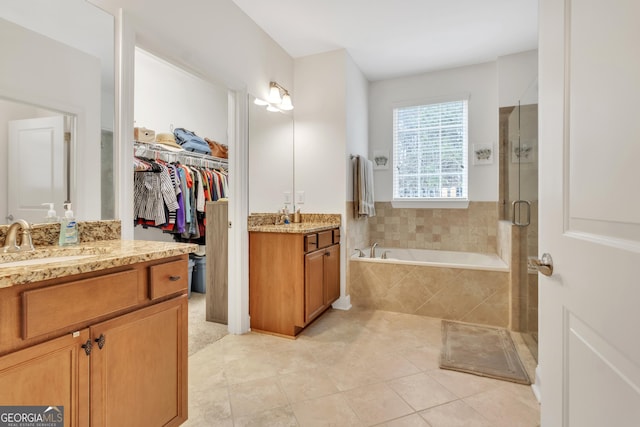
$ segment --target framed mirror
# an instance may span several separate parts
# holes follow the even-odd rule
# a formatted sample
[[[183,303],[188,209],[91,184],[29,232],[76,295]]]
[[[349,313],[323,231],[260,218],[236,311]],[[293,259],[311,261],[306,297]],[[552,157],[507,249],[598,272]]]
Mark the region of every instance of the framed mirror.
[[[5,0],[0,11],[0,43],[3,54],[3,71],[0,75],[0,108],[3,113],[0,117],[0,166],[8,171],[10,158],[16,159],[15,152],[20,154],[11,166],[14,171],[11,175],[12,183],[7,175],[0,177],[0,223],[7,223],[20,217],[32,222],[42,222],[47,210],[41,203],[54,202],[59,216],[63,211],[62,202],[70,201],[79,220],[115,219],[115,190],[113,185],[114,73],[114,20],[112,16],[83,0]],[[33,135],[27,144],[9,149],[10,122],[56,116],[62,123],[62,140],[51,137],[54,128]],[[17,202],[14,195],[10,206],[9,186],[14,187],[16,182],[20,183]],[[55,195],[48,196],[37,187],[55,187]]]
[[[249,111],[249,213],[275,213],[284,207],[285,201],[285,192],[289,193],[290,200],[293,201],[294,171],[294,131],[293,116],[290,112],[268,111],[265,106],[256,104],[254,96],[249,95],[248,105]],[[287,207],[292,211],[292,203],[290,202]]]

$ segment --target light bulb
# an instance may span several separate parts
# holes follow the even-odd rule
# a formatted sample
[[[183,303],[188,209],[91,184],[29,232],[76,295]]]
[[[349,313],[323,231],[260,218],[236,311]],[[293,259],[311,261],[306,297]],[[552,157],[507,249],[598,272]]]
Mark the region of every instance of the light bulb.
[[[279,104],[282,100],[280,93],[280,89],[274,84],[272,83],[270,88],[269,97],[269,101],[274,104]]]
[[[288,111],[293,109],[294,107],[292,104],[290,95],[286,92],[282,98],[282,101],[279,107],[282,110]]]

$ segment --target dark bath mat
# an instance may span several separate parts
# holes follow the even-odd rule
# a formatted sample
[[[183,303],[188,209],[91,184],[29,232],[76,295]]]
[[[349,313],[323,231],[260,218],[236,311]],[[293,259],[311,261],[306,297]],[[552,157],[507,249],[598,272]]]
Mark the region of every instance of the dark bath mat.
[[[514,344],[508,331],[504,329],[477,325],[467,324],[442,320],[443,345],[440,357],[440,368],[470,373],[477,375],[524,384],[532,384],[520,359]]]

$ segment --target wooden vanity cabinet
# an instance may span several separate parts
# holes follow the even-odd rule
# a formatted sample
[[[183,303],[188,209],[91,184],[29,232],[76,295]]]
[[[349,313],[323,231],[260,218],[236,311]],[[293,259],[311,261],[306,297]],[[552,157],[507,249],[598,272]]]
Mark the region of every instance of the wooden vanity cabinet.
[[[187,420],[187,324],[188,320],[187,289],[187,254],[173,259],[158,260],[36,283],[0,289],[0,309],[4,309],[0,329],[0,400],[2,404],[64,406],[65,426],[178,426]],[[66,317],[70,324],[61,326],[60,320]]]
[[[327,309],[340,297],[340,261],[339,228],[314,233],[286,233],[250,232],[249,251],[249,305],[251,325],[252,330],[293,337]]]

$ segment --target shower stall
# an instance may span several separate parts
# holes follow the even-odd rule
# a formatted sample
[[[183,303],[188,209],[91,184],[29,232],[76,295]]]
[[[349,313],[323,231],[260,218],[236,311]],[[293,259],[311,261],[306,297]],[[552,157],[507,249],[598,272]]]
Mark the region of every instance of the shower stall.
[[[537,271],[528,268],[527,259],[531,257],[538,258],[538,99],[538,83],[536,78],[529,86],[516,105],[500,108],[499,114],[500,120],[500,194],[503,207],[500,213],[500,219],[511,221],[514,247],[520,253],[518,273],[516,278],[518,315],[513,322],[513,329],[521,333],[525,342],[537,361],[538,325],[538,280]]]

